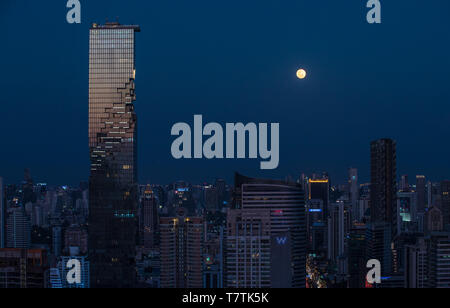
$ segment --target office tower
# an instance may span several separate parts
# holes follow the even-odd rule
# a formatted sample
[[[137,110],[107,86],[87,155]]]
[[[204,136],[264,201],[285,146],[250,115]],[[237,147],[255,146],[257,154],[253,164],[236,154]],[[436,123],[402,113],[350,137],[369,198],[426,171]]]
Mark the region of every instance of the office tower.
[[[212,185],[209,185],[204,187],[204,197],[205,209],[209,211],[215,211],[219,209],[219,203],[218,192],[216,187]]]
[[[358,211],[359,190],[358,179],[358,169],[354,168],[350,168],[349,171],[349,180],[348,178],[349,186],[349,192],[352,211],[352,213],[357,213]]]
[[[52,232],[52,247],[53,255],[57,257],[61,256],[62,246],[62,227],[58,225],[57,225],[53,227]]]
[[[4,178],[0,177],[0,248],[5,248],[6,244],[6,203],[4,189],[3,183],[3,179]]]
[[[56,289],[62,289],[63,287],[62,281],[61,274],[58,268],[50,268],[48,275],[48,280],[47,287],[45,288]]]
[[[267,288],[271,287],[271,243],[270,220],[270,208],[265,209],[229,209],[227,216],[227,224],[225,268],[226,274],[226,279],[225,283],[227,288]]]
[[[416,244],[405,245],[405,288],[426,288],[428,283],[428,256],[427,243],[424,238],[418,238]]]
[[[45,250],[39,249],[28,250],[26,249],[7,248],[3,249],[0,249],[0,288],[44,288],[46,283],[45,274],[48,268],[47,253]]]
[[[191,185],[184,182],[178,182],[171,185],[168,194],[168,198],[167,202],[169,206],[168,213],[173,216],[177,215],[177,211],[180,207],[188,211],[188,215],[195,215],[196,209],[196,205],[193,196]]]
[[[89,252],[91,264],[92,287],[133,287],[135,279],[135,253],[137,221],[136,215],[138,202],[137,183],[137,117],[134,110],[135,92],[135,33],[140,31],[139,26],[127,26],[116,23],[107,23],[103,25],[93,24],[90,30],[89,81],[89,139],[91,166],[89,189]]]
[[[348,267],[347,250],[348,246],[347,240],[351,225],[351,219],[349,207],[342,201],[338,201],[330,205],[330,214],[328,220],[328,258],[336,267],[336,283],[341,283],[347,280],[348,272]]]
[[[366,269],[367,261],[365,258],[366,254],[366,225],[359,223],[353,225],[349,235],[348,252],[348,269],[349,273],[348,288],[363,288],[365,285],[367,267]]]
[[[31,242],[31,232],[30,219],[26,214],[23,208],[19,207],[15,207],[10,210],[9,215],[7,221],[7,248],[19,248],[26,249],[30,248]]]
[[[327,249],[327,245],[326,241],[327,237],[327,232],[326,228],[327,222],[324,213],[323,200],[313,199],[311,200],[307,200],[306,205],[306,220],[307,230],[308,250],[318,255],[326,254]]]
[[[24,172],[24,181],[22,185],[22,203],[25,204],[29,202],[35,203],[36,201],[36,196],[33,190],[33,182],[30,171],[29,169],[25,169]]]
[[[396,219],[397,215],[396,210],[397,206],[396,197],[396,179],[397,175],[396,162],[396,142],[390,139],[381,139],[371,143],[371,199],[371,222],[375,223],[382,222],[392,226],[394,231],[396,227]]]
[[[408,179],[408,175],[402,175],[401,178],[400,187],[400,191],[403,192],[408,192],[410,191],[410,187]]]
[[[392,235],[391,231],[389,227],[386,223],[381,222],[377,223],[371,223],[367,225],[366,232],[366,256],[365,260],[367,261],[373,259],[379,260],[381,263],[382,269],[382,276],[386,277],[391,275],[392,271],[392,252],[391,248],[392,240]]]
[[[217,179],[215,183],[216,191],[217,191],[218,203],[218,208],[221,209],[227,202],[228,201],[227,198],[226,193],[227,195],[227,188],[225,180],[221,179]]]
[[[367,246],[366,254],[367,260],[372,259],[376,259],[380,261],[382,265],[382,276],[390,276],[393,270],[392,265],[392,260],[393,256],[391,247],[393,239],[397,233],[398,220],[397,213],[397,203],[396,196],[397,192],[396,177],[397,173],[396,166],[396,142],[390,139],[380,139],[371,143],[371,177],[370,196],[371,200],[370,211],[371,212],[370,223],[367,227],[367,235],[366,233]]]
[[[160,218],[160,223],[161,241],[160,245],[161,263],[161,288],[199,288],[203,287],[202,274],[203,219],[199,217],[188,217],[185,209],[179,208],[177,212],[177,217],[164,217]]]
[[[311,200],[317,199],[318,200],[323,200],[324,217],[328,217],[328,209],[330,196],[329,195],[330,185],[329,180],[326,176],[321,178],[317,179],[316,178],[308,180],[308,199]]]
[[[337,264],[338,258],[343,257],[346,253],[346,239],[350,229],[351,224],[350,217],[350,213],[348,208],[343,201],[339,201],[330,205],[330,215],[328,219],[328,259]]]
[[[450,224],[450,181],[446,180],[441,182],[441,209],[443,217],[444,226]]]
[[[76,249],[82,255],[86,255],[88,252],[88,235],[86,230],[78,225],[74,224],[65,230],[64,243],[64,255],[72,255],[71,250]]]
[[[147,185],[144,192],[141,201],[141,216],[142,240],[143,246],[146,250],[155,248],[158,243],[159,239],[159,221],[157,205],[157,201],[153,192],[150,186],[151,185]]]
[[[449,259],[450,251],[450,233],[444,232],[442,233],[435,233],[430,236],[429,241],[429,252],[428,250],[429,260],[428,268],[429,274],[429,283],[428,288],[450,288],[450,257]]]
[[[416,231],[412,229],[415,228],[415,224],[418,218],[417,205],[417,194],[414,192],[397,192],[397,229],[396,234],[399,234],[403,232]]]
[[[425,176],[421,175],[417,175],[416,178],[416,182],[417,202],[417,210],[420,214],[421,213],[425,212],[426,198],[426,180]]]
[[[206,229],[206,240],[204,246],[204,258],[203,265],[204,263],[203,274],[203,288],[223,288],[223,253],[224,231],[224,227],[220,226],[218,232],[208,232],[208,226]]]
[[[306,225],[304,193],[300,185],[279,181],[248,178],[236,173],[235,180],[234,208],[229,210],[227,219],[226,248],[226,287],[272,287],[276,288],[285,287],[305,287],[306,265]]]
[[[444,230],[444,226],[442,212],[438,207],[431,207],[427,212],[425,217],[426,221],[426,229],[427,233],[438,232],[439,232]]]
[[[429,208],[433,206],[432,201],[432,190],[433,192],[432,186],[432,182],[430,181],[428,181],[427,186],[427,207]]]
[[[89,262],[85,256],[63,256],[58,263],[58,269],[61,275],[62,281],[62,288],[90,288],[90,266]],[[67,277],[71,269],[67,266],[70,260],[76,260],[79,262],[81,271],[80,270],[81,278],[81,283],[76,283],[70,284]]]

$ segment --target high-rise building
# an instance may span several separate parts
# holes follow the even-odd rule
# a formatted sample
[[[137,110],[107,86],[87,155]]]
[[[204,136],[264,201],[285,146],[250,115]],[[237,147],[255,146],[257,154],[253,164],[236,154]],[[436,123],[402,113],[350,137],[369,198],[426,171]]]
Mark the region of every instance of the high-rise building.
[[[417,202],[417,211],[422,214],[425,210],[426,200],[426,180],[425,176],[421,175],[417,175],[416,178],[416,182]]]
[[[444,225],[450,225],[450,181],[446,180],[441,182],[441,209],[443,217],[443,221]]]
[[[426,288],[428,283],[428,257],[427,244],[424,238],[418,238],[416,243],[409,245],[405,245],[405,288]]]
[[[88,251],[88,235],[86,230],[78,225],[74,224],[65,230],[64,241],[64,255],[70,255],[72,250],[76,249],[81,255],[86,255]]]
[[[396,230],[397,208],[396,195],[397,191],[396,186],[397,171],[396,162],[396,141],[389,139],[381,139],[371,143],[371,218],[371,222],[377,223],[380,222],[386,223],[392,226],[392,231]]]
[[[349,171],[349,180],[348,178],[349,186],[349,192],[352,211],[353,213],[357,213],[358,211],[359,206],[358,205],[359,195],[358,174],[358,169],[354,168],[350,168]]]
[[[150,185],[147,185],[143,193],[141,201],[141,213],[140,218],[141,224],[141,230],[142,242],[143,246],[146,250],[154,248],[158,243],[159,237],[159,219],[158,215],[157,202],[154,194],[152,190]]]
[[[338,259],[346,255],[346,240],[350,231],[351,226],[350,217],[350,212],[347,207],[343,201],[339,201],[330,205],[330,215],[328,219],[328,259],[338,264]]]
[[[396,234],[399,234],[403,232],[413,231],[414,224],[417,223],[418,218],[417,203],[417,193],[410,191],[408,192],[402,191],[397,193],[397,220],[396,225],[397,223],[397,229]]]
[[[231,288],[271,288],[271,241],[270,218],[270,208],[266,209],[229,209],[227,216],[227,224],[225,269],[226,275],[226,287]],[[290,275],[286,278],[291,279]]]
[[[442,212],[438,207],[431,207],[427,212],[425,217],[426,221],[425,220],[427,234],[428,233],[437,232],[440,232],[444,230],[444,226]]]
[[[434,233],[430,236],[429,241],[429,252],[428,250],[429,260],[428,268],[429,274],[429,279],[428,288],[450,288],[450,233],[446,232],[442,233]]]
[[[220,210],[227,202],[228,201],[226,197],[226,188],[227,188],[225,180],[221,179],[217,179],[215,183],[215,185],[217,193],[218,201],[218,206]]]
[[[93,24],[90,30],[89,79],[89,139],[91,166],[89,197],[89,252],[91,264],[92,287],[133,287],[135,280],[135,256],[138,194],[137,189],[137,117],[134,109],[135,93],[135,34],[140,31],[139,26],[127,26],[116,23],[107,23],[103,25]]]
[[[0,177],[0,248],[5,248],[6,244],[6,206],[4,188],[3,183],[3,179],[4,178]]]
[[[305,207],[304,192],[300,185],[283,181],[256,179],[248,178],[236,173],[235,180],[235,186],[234,209],[229,211],[228,216],[226,242],[226,287],[263,287],[268,286],[276,288],[287,287],[301,288],[305,287],[306,273],[306,257],[307,249]]]
[[[363,288],[365,284],[366,274],[366,270],[367,260],[365,259],[366,253],[366,226],[360,223],[353,226],[349,236],[348,251],[348,265],[349,277],[348,284],[349,288]]]
[[[3,249],[0,249],[0,288],[45,288],[46,280],[45,274],[48,268],[47,253],[45,250],[39,249],[28,250],[26,249],[7,248]]]
[[[202,288],[203,284],[203,273],[202,275],[203,265],[202,247],[203,239],[203,219],[199,217],[187,217],[187,209],[179,208],[177,211],[177,217],[164,217],[160,218],[160,223],[161,241],[160,245],[161,267],[161,288]]]
[[[308,199],[311,200],[322,200],[323,202],[324,217],[328,217],[328,209],[330,198],[330,183],[328,177],[324,176],[321,178],[317,178],[317,177],[308,180]]]
[[[30,248],[31,242],[31,231],[30,220],[25,211],[22,207],[15,207],[10,210],[7,221],[7,248],[17,248],[26,249]]]
[[[55,289],[62,289],[63,287],[61,274],[59,269],[57,268],[50,268],[48,272],[48,282],[46,288]]]
[[[52,247],[53,255],[57,257],[61,256],[62,248],[62,227],[58,225],[57,225],[53,227],[52,232]]]
[[[373,259],[379,260],[381,263],[381,273],[384,277],[392,275],[392,252],[391,248],[392,242],[392,233],[390,227],[387,223],[379,222],[377,223],[371,223],[367,225],[365,238],[366,240],[366,248],[365,257],[366,261]]]
[[[382,275],[389,276],[393,273],[392,262],[393,258],[392,241],[397,233],[398,218],[397,213],[397,202],[396,198],[397,190],[396,141],[389,139],[381,139],[371,142],[371,179],[370,196],[371,200],[370,211],[370,223],[367,228],[366,239],[367,240],[366,255],[367,259],[376,259],[380,261],[382,265]]]
[[[400,188],[399,188],[401,192],[409,192],[410,190],[409,180],[408,179],[408,175],[402,175],[401,177]]]

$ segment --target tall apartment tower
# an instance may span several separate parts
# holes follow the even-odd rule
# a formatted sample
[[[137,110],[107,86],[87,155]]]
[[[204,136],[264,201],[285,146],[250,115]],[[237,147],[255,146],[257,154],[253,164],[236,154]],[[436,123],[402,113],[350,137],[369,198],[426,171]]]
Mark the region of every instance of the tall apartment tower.
[[[164,217],[160,218],[160,223],[161,241],[160,246],[161,268],[161,288],[202,288],[203,284],[203,276],[202,272],[203,266],[203,253],[202,249],[203,237],[203,219],[200,217],[188,217],[185,209],[179,208],[177,212],[177,217]]]
[[[236,288],[247,287],[299,288],[305,288],[306,266],[306,232],[305,201],[304,192],[300,185],[282,181],[255,179],[236,174],[235,181],[234,209],[229,211],[227,220],[226,247],[226,287],[232,287]]]
[[[4,178],[0,177],[0,248],[5,248],[6,244],[6,206],[4,188],[3,183],[3,179]]]
[[[89,256],[91,264],[91,287],[133,287],[135,280],[135,255],[138,195],[137,188],[137,117],[134,110],[135,92],[135,34],[140,31],[139,26],[127,26],[116,23],[107,23],[103,25],[93,24],[90,30],[89,79],[89,138],[91,169],[89,188]]]
[[[396,230],[397,208],[396,196],[397,192],[397,186],[396,181],[397,177],[396,156],[396,141],[389,139],[380,139],[371,143],[371,222],[377,223],[382,222],[386,223],[392,227],[392,230]]]

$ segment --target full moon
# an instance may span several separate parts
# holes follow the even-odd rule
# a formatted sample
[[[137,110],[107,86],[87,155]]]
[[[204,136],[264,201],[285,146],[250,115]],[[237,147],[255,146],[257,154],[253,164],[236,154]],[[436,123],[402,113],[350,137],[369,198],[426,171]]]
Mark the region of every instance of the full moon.
[[[296,74],[297,76],[297,78],[302,79],[306,78],[307,74],[305,70],[303,69],[299,69]]]

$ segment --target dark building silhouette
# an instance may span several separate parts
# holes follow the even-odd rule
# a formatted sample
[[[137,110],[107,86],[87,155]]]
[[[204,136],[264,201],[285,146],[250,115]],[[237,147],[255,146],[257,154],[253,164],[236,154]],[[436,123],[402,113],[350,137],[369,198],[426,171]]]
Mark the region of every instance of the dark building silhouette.
[[[397,215],[397,205],[396,198],[397,188],[396,180],[397,176],[396,157],[396,141],[389,139],[381,139],[371,143],[371,222],[383,222],[392,225],[392,230],[395,230]]]
[[[89,83],[89,139],[91,166],[90,184],[89,245],[89,254],[91,265],[91,287],[133,287],[135,280],[135,252],[137,228],[137,220],[136,216],[138,199],[137,184],[137,119],[133,103],[135,99],[135,33],[140,31],[139,26],[125,26],[118,23],[107,23],[103,25],[93,24],[90,30]]]
[[[393,271],[393,256],[391,246],[397,230],[397,202],[396,197],[397,191],[396,146],[396,141],[389,139],[381,139],[371,142],[371,184],[370,195],[371,199],[370,216],[370,224],[368,224],[366,232],[366,259],[376,259],[380,261],[382,265],[382,275],[387,276],[391,275]]]
[[[417,211],[421,213],[425,212],[426,196],[426,180],[425,176],[421,175],[417,175],[416,177],[416,181],[417,201]]]

